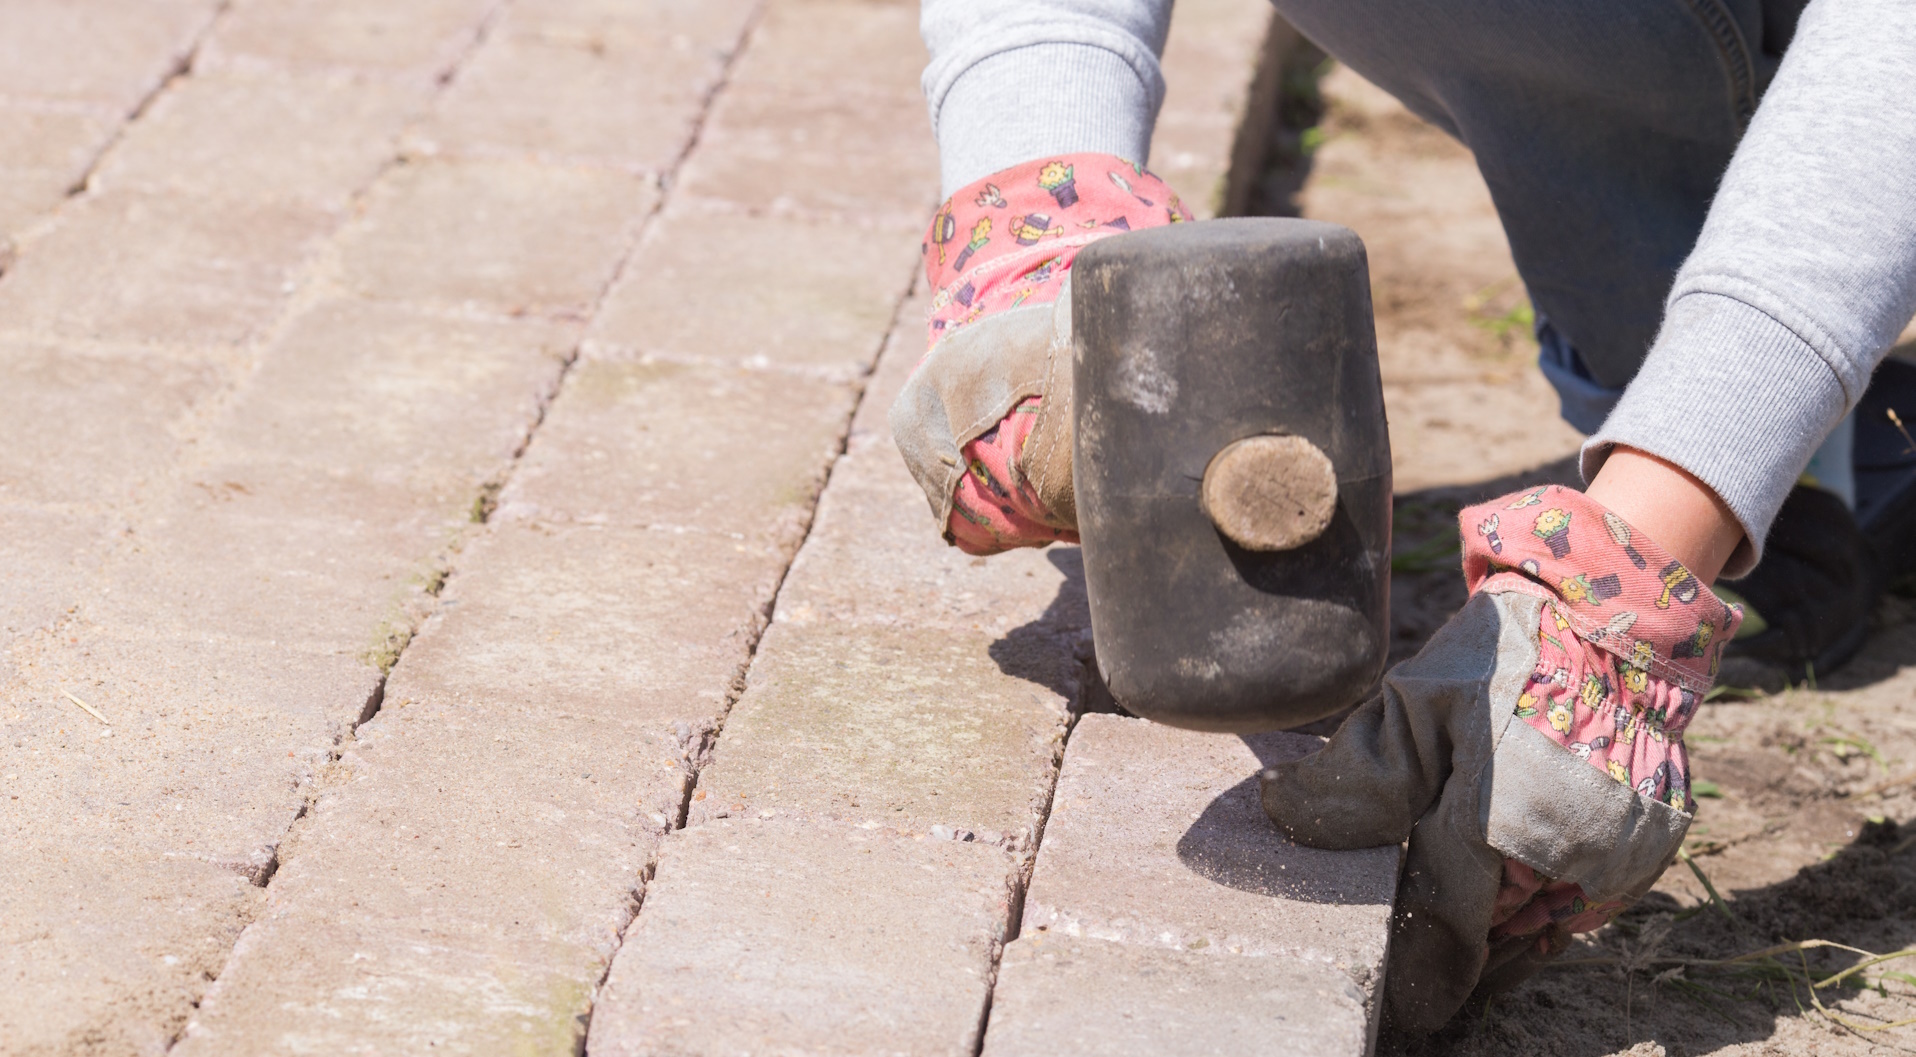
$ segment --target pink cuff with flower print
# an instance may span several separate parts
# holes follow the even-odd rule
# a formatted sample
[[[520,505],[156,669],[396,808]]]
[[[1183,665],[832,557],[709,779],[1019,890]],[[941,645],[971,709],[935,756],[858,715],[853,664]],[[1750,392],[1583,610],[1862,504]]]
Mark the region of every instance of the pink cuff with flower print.
[[[1583,759],[1645,795],[1681,810],[1689,809],[1688,762],[1680,737],[1714,679],[1723,649],[1741,622],[1741,610],[1720,600],[1681,564],[1614,514],[1578,491],[1547,485],[1463,510],[1459,516],[1464,535],[1464,570],[1470,591],[1519,591],[1543,598],[1537,667],[1518,704],[1518,716]]]

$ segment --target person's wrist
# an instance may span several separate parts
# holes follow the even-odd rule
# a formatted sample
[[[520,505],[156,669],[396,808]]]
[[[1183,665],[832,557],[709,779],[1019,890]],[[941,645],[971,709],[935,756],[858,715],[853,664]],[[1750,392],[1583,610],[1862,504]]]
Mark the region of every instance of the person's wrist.
[[[1712,585],[1744,537],[1743,528],[1723,500],[1701,480],[1675,464],[1633,448],[1618,446],[1612,451],[1585,493],[1654,541],[1706,585]]]

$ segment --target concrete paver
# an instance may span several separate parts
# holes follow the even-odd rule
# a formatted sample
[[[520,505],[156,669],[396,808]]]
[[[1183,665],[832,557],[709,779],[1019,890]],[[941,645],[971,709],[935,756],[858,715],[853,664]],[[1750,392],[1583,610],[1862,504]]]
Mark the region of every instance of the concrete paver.
[[[746,85],[793,86],[812,91],[829,85],[836,95],[920,101],[919,84],[925,57],[917,32],[919,5],[908,0],[803,0],[767,5],[754,31],[750,69],[741,69],[734,83]],[[909,144],[922,156],[927,153],[923,141]]]
[[[1008,856],[990,846],[946,840],[895,840],[852,827],[817,827],[751,820],[724,820],[675,833],[668,841],[639,919],[630,930],[595,1010],[588,1051],[601,1056],[725,1053],[974,1054],[994,958],[1011,894],[1007,881]]]
[[[74,849],[57,834],[9,847],[5,855],[33,863],[33,872],[0,888],[0,1050],[9,1054],[164,1054],[211,974],[216,973],[265,893],[234,872],[193,859],[121,855]],[[135,892],[100,880],[135,872],[156,882],[151,890]],[[127,929],[127,920],[139,920],[140,928]]]
[[[1245,194],[1230,182],[1234,165],[1242,183],[1254,178],[1271,118],[1270,105],[1276,101],[1275,85],[1251,83],[1292,32],[1268,4],[1246,4],[1228,0],[1180,0],[1173,9],[1173,20],[1161,63],[1167,90],[1153,138],[1150,168],[1180,193],[1186,205],[1201,219],[1219,215],[1229,206],[1241,209],[1245,203],[1227,200]]]
[[[359,1052],[374,1040],[401,1053],[440,1047],[550,1053],[569,1051],[630,910],[632,886],[669,819],[655,807],[661,795],[634,793],[671,780],[654,763],[660,747],[618,722],[595,716],[520,712],[502,724],[497,701],[451,701],[428,681],[394,681],[387,709],[360,729],[295,843],[259,917],[195,1016],[177,1053]]]
[[[776,620],[758,649],[748,685],[698,782],[681,841],[715,841],[732,826],[784,827],[832,848],[840,832],[864,833],[876,854],[938,841],[956,848],[1001,848],[1012,892],[1018,889],[1046,809],[1071,705],[1080,691],[1085,628],[1080,569],[1072,552],[1014,554],[978,562],[940,543],[889,437],[884,410],[922,349],[922,302],[914,301],[895,328],[819,507],[818,517],[780,593]],[[753,1051],[771,1040],[800,1051],[814,1034],[834,1033],[836,1051],[866,1052],[867,1012],[857,1002],[813,1002],[802,1016],[787,1013],[772,1036],[763,1015],[730,1011],[782,1005],[757,980],[791,980],[789,965],[851,966],[866,977],[883,978],[888,953],[841,931],[797,934],[781,919],[767,920],[737,897],[690,924],[677,908],[682,889],[704,889],[710,881],[675,881],[673,849],[668,851],[594,1013],[593,1052]],[[771,150],[772,139],[726,138],[727,120],[765,128],[791,103],[753,96],[749,52],[688,169],[685,189],[778,214],[820,215],[861,208],[860,218],[912,214],[910,197],[859,183],[864,169],[814,196],[787,191],[737,160]],[[880,913],[911,899],[926,916],[966,898],[959,884],[897,893],[881,879],[831,879],[836,900]],[[688,931],[709,950],[716,937],[738,937],[737,968],[684,980],[677,963],[652,953],[656,943],[675,944]],[[764,852],[741,842],[734,871],[796,870],[825,856],[821,851]],[[842,95],[839,112],[881,114],[893,99],[853,88]],[[807,189],[810,143],[789,143],[779,152]],[[913,1035],[883,1047],[884,1052],[945,1052],[935,1038]],[[690,1016],[662,996],[682,996],[725,1009],[727,1016]],[[812,116],[803,127],[831,149],[831,124]],[[1360,1001],[1346,1000],[1360,1043],[1365,1023]],[[593,348],[615,345],[595,330]]]
[[[684,180],[687,194],[732,202],[751,209],[846,217],[868,222],[921,226],[936,202],[936,160],[922,146],[930,140],[929,122],[922,99],[847,96],[794,92],[789,85],[756,84],[746,78],[742,62],[740,79],[725,93],[697,153],[686,165]],[[878,138],[869,135],[872,128],[900,128],[898,136]]]
[[[587,342],[592,355],[751,364],[811,370],[828,377],[853,378],[866,371],[895,310],[901,278],[909,276],[916,258],[918,224],[893,224],[878,229],[825,218],[766,217],[680,201],[662,215],[595,321]]]
[[[1083,717],[1073,732],[1024,910],[1024,928],[1167,948],[1299,958],[1343,973],[1369,989],[1381,976],[1399,856],[1397,847],[1335,853],[1292,844],[1272,826],[1261,808],[1255,775],[1265,765],[1313,752],[1320,740],[1300,735],[1228,736],[1183,731],[1125,717],[1096,714]]]
[[[488,18],[500,7],[500,0],[415,0],[400,5],[380,0],[239,0],[205,44],[198,62],[208,70],[230,65],[309,71],[346,69],[424,81],[432,80],[451,70],[476,42]]]
[[[777,372],[663,362],[586,360],[572,370],[564,399],[555,404],[541,428],[542,443],[527,451],[506,500],[505,515],[541,522],[624,526],[715,533],[755,548],[771,544],[788,557],[800,542],[827,470],[840,445],[856,395],[850,386]],[[778,324],[743,315],[735,326],[743,334]]]
[[[0,1051],[156,1053],[167,1049],[253,914],[278,862],[278,847],[340,739],[379,697],[380,644],[402,639],[469,510],[535,424],[559,362],[532,340],[486,362],[452,327],[424,340],[439,356],[404,356],[406,328],[390,317],[328,338],[294,325],[289,343],[245,344],[277,331],[339,224],[338,214],[308,201],[175,189],[163,171],[173,152],[157,149],[116,168],[124,188],[92,187],[21,241],[0,285],[0,330],[10,331],[6,363],[27,383],[72,381],[67,402],[50,396],[8,425],[66,441],[57,446],[20,437],[17,450],[45,454],[32,473],[11,475],[33,503],[6,501],[8,527],[44,531],[31,548],[7,547],[30,575],[10,575],[0,717],[6,722],[8,803],[0,859],[5,921],[27,942],[7,944],[4,970],[12,985],[0,1000]],[[207,170],[245,172],[246,143],[161,128],[190,141]],[[333,148],[315,150],[310,189],[370,177],[354,137],[344,139],[354,164],[328,170]],[[432,433],[350,428],[382,414],[433,426],[424,391],[456,411]],[[198,28],[167,43],[158,72],[178,67]],[[80,899],[71,873],[47,869],[52,851],[88,875]],[[166,95],[194,81],[178,77],[145,116],[179,114]],[[161,1],[143,9],[172,17],[182,8]],[[377,447],[382,438],[410,446],[401,456]],[[470,475],[463,497],[446,494],[460,475]],[[89,19],[99,14],[92,3],[65,5]],[[502,392],[515,364],[522,392]],[[58,57],[58,35],[39,41]]]
[[[0,563],[9,573],[0,583],[0,639],[7,641],[35,632],[49,632],[73,605],[73,601],[115,543],[125,523],[109,514],[47,509],[41,506],[0,501]],[[12,660],[0,652],[0,680],[12,681]]]
[[[1313,751],[1320,739],[1286,734],[1241,737],[1181,731],[1126,717],[1093,713],[1080,719],[1071,737],[1023,909],[1023,968],[1002,978],[996,995],[1014,1011],[1004,1052],[1028,1052],[1040,1023],[1082,1042],[1080,1052],[1111,1052],[1121,1038],[1136,1047],[1166,1024],[1187,1017],[1174,993],[1129,1005],[1167,974],[1192,986],[1208,975],[1237,975],[1266,1015],[1316,1007],[1327,1019],[1305,1019],[1305,1034],[1331,1040],[1281,1052],[1364,1053],[1373,1028],[1398,871],[1397,847],[1335,853],[1293,845],[1270,824],[1261,807],[1255,775],[1261,767]],[[1086,973],[1087,960],[1101,972],[1139,974],[1083,999],[1070,1012],[1050,1009],[1046,1000]],[[1246,1021],[1214,1022],[1174,1052],[1220,1052]],[[1051,955],[1041,942],[1054,937],[1088,941]],[[1180,969],[1191,957],[1211,960],[1205,968]],[[1121,1013],[1129,1007],[1140,1023],[1126,1027]],[[1122,1052],[1167,1052],[1147,1047]]]
[[[7,1052],[163,1053],[258,905],[259,886],[269,878],[277,842],[305,802],[302,783],[325,758],[332,734],[327,716],[362,673],[361,700],[377,686],[377,673],[352,660],[221,641],[179,640],[140,629],[118,637],[67,625],[57,645],[43,645],[18,660],[0,701],[8,722],[7,772],[17,775],[22,799],[8,801],[0,847],[0,911],[11,932],[33,942],[6,945],[0,975],[22,982],[0,994],[0,1037]],[[88,702],[112,722],[105,727],[70,703],[68,692]]]
[[[745,694],[734,709],[713,765],[702,776],[689,824],[726,816],[794,816],[874,824],[907,833],[923,833],[938,825],[996,835],[1014,847],[1028,847],[1041,823],[1066,718],[1060,700],[1048,687],[998,669],[990,636],[851,625],[799,624],[784,620],[765,636]],[[1053,659],[1059,679],[1070,678],[1067,656]]]
[[[1048,797],[1076,678],[1075,635],[1011,640],[953,623],[943,606],[914,607],[917,598],[890,587],[890,574],[922,560],[942,564],[949,549],[927,528],[919,500],[886,506],[845,503],[860,480],[912,487],[882,416],[923,342],[916,299],[901,313],[856,416],[807,541],[780,591],[777,621],[758,648],[750,679],[694,792],[682,840],[707,841],[737,825],[763,825],[800,836],[775,845],[743,844],[731,869],[756,876],[817,866],[852,833],[875,855],[912,855],[930,845],[989,855],[1001,885],[1016,885]],[[969,1052],[979,1008],[951,987],[912,1002],[937,1002],[936,1032],[906,1029],[888,1011],[909,1008],[887,982],[897,974],[895,951],[856,929],[799,930],[746,904],[714,908],[695,941],[706,947],[723,936],[739,950],[731,977],[708,971],[685,983],[650,952],[656,936],[679,932],[669,851],[595,1009],[591,1051],[620,1053],[754,1051],[774,1037],[802,1050],[807,1039],[843,1038],[843,1052]],[[813,883],[822,890],[802,896],[885,916],[936,920],[973,897],[971,880],[956,876],[895,890],[888,873],[870,877],[833,868]],[[963,565],[954,585],[1024,602],[997,614],[1016,625],[1042,623],[1064,576],[1040,555],[1025,554]],[[815,965],[834,997],[798,1008],[766,998],[767,980],[807,988],[801,965]],[[725,1005],[727,1017],[686,1017],[691,996]],[[875,598],[858,609],[834,601],[862,586]],[[952,973],[941,945],[923,956]],[[852,997],[842,980],[862,980],[868,997]],[[994,923],[994,938],[1010,926],[1009,916]],[[662,986],[681,1003],[657,998]]]
[[[210,363],[188,359],[159,359],[122,352],[83,352],[46,342],[0,341],[0,420],[9,424],[6,444],[0,446],[0,502],[54,504],[71,509],[99,511],[124,505],[136,498],[141,486],[162,475],[177,456],[184,426],[193,409],[218,391],[225,381],[223,372]],[[115,453],[112,458],[72,458],[74,450]]]
[[[34,337],[206,347],[237,344],[257,334],[283,306],[301,270],[336,223],[332,216],[314,207],[289,203],[241,203],[213,201],[195,196],[126,191],[89,196],[68,203],[48,230],[19,248],[20,257],[0,285],[0,329]]]
[[[690,197],[720,199],[751,209],[840,218],[856,225],[899,223],[920,232],[936,198],[937,174],[926,109],[915,85],[924,54],[916,29],[917,5],[903,0],[800,0],[769,7],[754,35],[754,45],[740,59],[701,136],[700,148],[685,164],[682,187]]]
[[[104,106],[84,104],[0,101],[0,237],[20,232],[57,206],[81,181],[100,152],[121,125],[123,116]]]
[[[1366,996],[1356,985],[1283,958],[1228,958],[1202,953],[1034,933],[1007,944],[999,969],[984,1054],[988,1057],[1125,1057],[1143,1054],[1173,1054],[1212,1057],[1347,1057],[1368,1052]]]
[[[220,5],[216,0],[11,0],[0,8],[0,97],[96,103],[127,116],[179,66]]]
[[[99,187],[179,192],[212,201],[300,201],[342,212],[354,192],[366,186],[393,157],[401,128],[429,99],[424,87],[337,74],[262,74],[210,73],[187,78],[165,94],[129,129],[93,178]]]
[[[490,41],[464,69],[439,110],[414,139],[427,152],[522,154],[593,161],[661,173],[675,165],[688,145],[706,104],[756,5],[750,0],[659,0],[615,6],[596,0],[546,0],[512,6]]]
[[[273,850],[306,801],[305,789],[341,730],[378,688],[378,675],[355,658],[215,636],[175,637],[143,627],[123,630],[74,623],[61,626],[58,641],[16,658],[17,670],[0,703],[11,721],[15,758],[6,765],[33,786],[4,821],[12,840],[24,845],[59,838],[77,853],[113,852],[204,860],[262,883],[272,869]],[[148,890],[155,879],[132,870],[100,881],[128,893]],[[11,844],[0,857],[12,884],[37,885]],[[79,709],[70,693],[107,718],[105,725]],[[135,916],[116,925],[135,935],[144,923]]]
[[[504,312],[584,313],[596,301],[641,221],[657,199],[653,185],[619,172],[504,160],[421,160],[396,169],[372,193],[363,218],[342,236],[341,267],[343,284],[364,296],[446,304],[473,302]]]
[[[748,658],[787,557],[771,546],[750,547],[720,535],[551,525],[534,522],[502,525],[462,555],[439,612],[409,647],[395,680],[419,679],[435,687],[434,693],[502,709],[502,724],[519,711],[590,713],[689,741],[715,727]]]
[[[847,454],[833,470],[831,487],[820,507],[817,526],[795,568],[795,573],[813,564],[832,570],[857,569],[857,575],[795,577],[782,594],[779,619],[834,624],[888,626],[898,624],[1009,639],[1007,650],[1035,636],[1067,640],[1067,654],[1082,640],[1088,648],[1089,618],[1078,551],[1068,548],[1015,552],[981,561],[942,543],[921,489],[907,473],[891,441],[885,412],[899,382],[915,360],[916,327],[907,327],[898,337],[903,353],[888,353],[862,404],[849,440]],[[843,525],[841,531],[822,531],[833,524]],[[915,323],[917,316],[909,310],[903,316]]]

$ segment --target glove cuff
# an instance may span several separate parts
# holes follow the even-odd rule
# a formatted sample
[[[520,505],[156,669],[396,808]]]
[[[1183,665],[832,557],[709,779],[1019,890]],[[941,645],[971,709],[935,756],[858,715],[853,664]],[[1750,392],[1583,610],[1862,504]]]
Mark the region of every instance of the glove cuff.
[[[1582,492],[1552,484],[1515,493],[1460,511],[1465,573],[1469,592],[1519,590],[1545,597],[1583,640],[1617,656],[1624,664],[1698,693],[1708,691],[1719,668],[1722,651],[1742,621],[1741,607],[1725,603],[1660,546]]]
[[[923,245],[925,273],[933,292],[929,345],[984,315],[1026,304],[1041,304],[1056,300],[1063,277],[1077,252],[1094,240],[1129,231],[1192,219],[1167,185],[1135,164],[1108,154],[1080,153],[1040,159],[1007,169],[962,188],[938,209]]]

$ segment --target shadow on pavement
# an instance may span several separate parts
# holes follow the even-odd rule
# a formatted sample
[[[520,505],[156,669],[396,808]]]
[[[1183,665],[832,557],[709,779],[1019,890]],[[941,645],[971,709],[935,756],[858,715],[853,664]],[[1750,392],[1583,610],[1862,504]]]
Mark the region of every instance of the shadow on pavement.
[[[1047,550],[1046,559],[1064,575],[1056,595],[1037,619],[1013,629],[989,646],[988,653],[1003,673],[1041,685],[1069,701],[1074,712],[1084,711],[1083,701],[1097,696],[1087,691],[1088,684],[1097,681],[1095,665],[1091,663],[1088,641],[1089,619],[1081,551],[1076,546],[1054,545]]]

